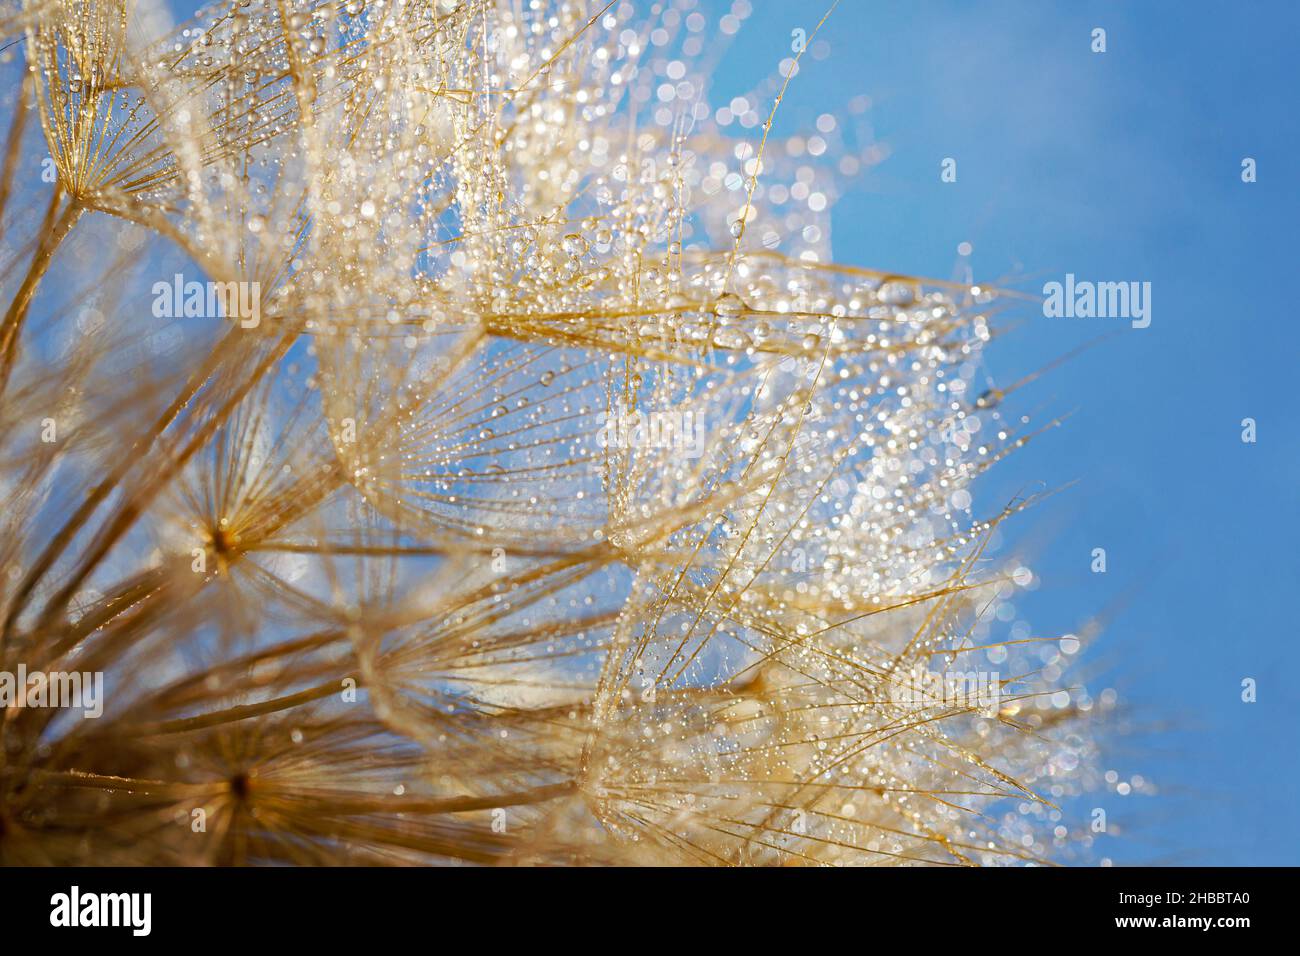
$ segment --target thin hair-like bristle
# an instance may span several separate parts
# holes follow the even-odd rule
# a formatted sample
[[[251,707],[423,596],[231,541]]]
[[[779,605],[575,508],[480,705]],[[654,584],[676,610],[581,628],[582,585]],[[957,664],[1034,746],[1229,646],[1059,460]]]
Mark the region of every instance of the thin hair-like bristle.
[[[18,39],[0,179],[0,682],[0,861],[9,864],[832,864],[1020,864],[1087,852],[1087,832],[1062,834],[1055,803],[1092,782],[1096,704],[1062,675],[1078,643],[1032,639],[1005,624],[1033,573],[993,547],[1001,529],[1028,501],[976,505],[977,478],[1036,433],[974,386],[999,302],[993,290],[835,264],[828,211],[850,175],[875,155],[835,122],[819,122],[815,152],[778,110],[803,58],[800,50],[757,92],[730,103],[744,136],[707,107],[706,22],[681,3],[639,15],[626,3],[217,1],[175,26],[160,3],[47,0],[0,13],[0,46]],[[77,675],[79,701],[56,700]]]

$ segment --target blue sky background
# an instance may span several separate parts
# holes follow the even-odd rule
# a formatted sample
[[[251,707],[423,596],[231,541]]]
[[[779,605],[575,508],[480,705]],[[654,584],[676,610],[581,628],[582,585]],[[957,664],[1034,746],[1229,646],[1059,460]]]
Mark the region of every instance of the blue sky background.
[[[1040,294],[1044,283],[1072,272],[1082,280],[1152,282],[1152,324],[1142,331],[1116,319],[1046,319],[1032,302],[1009,313],[1021,327],[989,352],[989,369],[1002,385],[1109,331],[1115,335],[1018,392],[1012,410],[1072,417],[1012,459],[984,487],[983,505],[994,510],[1032,481],[1075,485],[1022,518],[1044,584],[1022,607],[1039,635],[1073,632],[1098,610],[1112,615],[1090,658],[1106,677],[1089,677],[1090,688],[1116,687],[1135,732],[1116,741],[1105,763],[1125,780],[1139,773],[1159,787],[1156,797],[1106,795],[1096,801],[1125,835],[1102,837],[1098,850],[1117,864],[1300,864],[1300,655],[1295,624],[1298,455],[1294,307],[1284,298],[1294,272],[1297,214],[1296,36],[1300,36],[1300,4],[1005,2],[987,3],[842,1],[819,37],[830,42],[827,59],[806,57],[777,118],[776,134],[806,131],[813,116],[865,93],[873,101],[866,118],[890,156],[855,182],[833,211],[834,245],[838,261],[948,279],[960,265],[957,246],[969,241],[974,278]],[[792,28],[813,29],[821,5],[760,0],[714,75],[713,104],[753,89],[789,51]],[[1258,421],[1258,443],[1243,444],[1240,423],[1247,416]],[[944,157],[958,159],[958,182],[939,181]],[[1090,573],[1091,551],[1107,549],[1108,573]],[[1258,703],[1241,702],[1242,678],[1258,680]],[[1090,52],[1092,28],[1107,29],[1107,53]],[[1242,158],[1257,159],[1258,182],[1241,182]],[[728,4],[705,2],[716,16]]]

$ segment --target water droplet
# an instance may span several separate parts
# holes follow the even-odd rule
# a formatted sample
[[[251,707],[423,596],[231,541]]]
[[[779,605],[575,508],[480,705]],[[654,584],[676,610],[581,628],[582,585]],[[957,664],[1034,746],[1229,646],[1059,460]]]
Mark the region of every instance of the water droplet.
[[[750,337],[744,330],[736,328],[722,328],[714,336],[714,343],[719,347],[727,349],[739,350],[747,348],[752,344]]]
[[[715,303],[714,312],[720,316],[735,316],[743,314],[746,308],[744,303],[736,293],[724,293]]]
[[[877,292],[878,300],[888,305],[899,306],[906,306],[912,304],[915,300],[915,291],[911,285],[903,282],[891,281],[883,284]]]

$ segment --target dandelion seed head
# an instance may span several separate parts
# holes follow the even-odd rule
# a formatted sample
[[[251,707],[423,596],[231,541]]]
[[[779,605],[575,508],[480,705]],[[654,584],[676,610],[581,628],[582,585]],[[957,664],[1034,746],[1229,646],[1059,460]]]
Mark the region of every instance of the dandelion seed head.
[[[1001,528],[1026,502],[989,506],[977,479],[1033,434],[982,382],[996,292],[835,263],[829,214],[853,175],[884,156],[830,113],[788,122],[778,108],[801,63],[783,59],[757,89],[722,104],[707,103],[703,42],[740,31],[752,8],[741,2],[714,24],[691,4],[431,2],[215,2],[176,26],[151,4],[58,0],[0,18],[31,68],[11,102],[15,154],[47,153],[57,174],[26,235],[6,233],[1,388],[0,665],[101,671],[111,691],[101,719],[77,721],[32,708],[0,723],[0,861],[50,863],[516,863],[775,864],[1014,863],[1072,852],[1048,806],[1096,777],[1092,722],[1115,698],[1062,682],[1085,634],[1061,638],[1046,661],[1015,602],[1035,573],[998,547]],[[255,293],[259,312],[158,316],[150,305],[190,280]],[[925,674],[983,673],[985,699],[926,690]]]

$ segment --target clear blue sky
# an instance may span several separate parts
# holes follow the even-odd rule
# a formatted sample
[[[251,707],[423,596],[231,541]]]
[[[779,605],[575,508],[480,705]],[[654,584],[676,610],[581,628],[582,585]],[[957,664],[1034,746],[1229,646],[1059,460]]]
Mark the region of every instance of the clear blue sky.
[[[1074,631],[1095,610],[1113,615],[1091,654],[1101,673],[1089,687],[1116,686],[1137,732],[1117,740],[1105,763],[1124,780],[1138,772],[1159,786],[1158,796],[1094,799],[1127,834],[1102,838],[1101,851],[1117,863],[1300,864],[1300,655],[1295,614],[1300,450],[1294,382],[1300,374],[1293,310],[1279,291],[1294,279],[1297,212],[1296,36],[1300,35],[1300,4],[1214,5],[1207,2],[843,2],[824,27],[828,58],[806,58],[778,117],[776,133],[805,131],[815,115],[865,93],[873,102],[866,117],[889,154],[834,207],[834,245],[839,261],[916,274],[951,278],[963,241],[976,278],[1039,294],[1044,282],[1072,272],[1081,279],[1152,282],[1152,325],[1139,331],[1116,319],[1045,319],[1034,303],[1011,312],[1021,328],[990,353],[990,369],[1002,385],[1109,331],[1120,333],[1018,392],[1016,409],[1072,418],[1007,463],[980,498],[993,509],[1031,481],[1076,485],[1023,518],[1044,584],[1025,609],[1038,635]],[[755,86],[789,50],[791,29],[811,29],[823,9],[815,3],[759,1],[715,74],[714,106]],[[957,183],[939,181],[944,157],[958,159]],[[1090,573],[1091,551],[1106,548],[1108,573]],[[1243,677],[1258,680],[1258,703],[1241,702]],[[1257,160],[1258,182],[1241,182],[1242,158]],[[1258,443],[1241,442],[1244,417],[1258,421]],[[1093,27],[1108,31],[1105,54],[1090,51]],[[705,0],[705,9],[721,14],[729,5]]]

